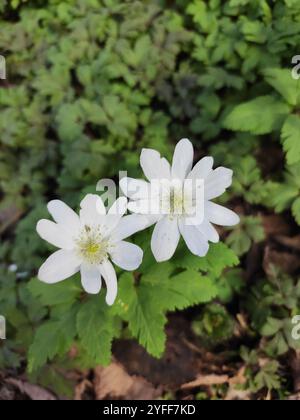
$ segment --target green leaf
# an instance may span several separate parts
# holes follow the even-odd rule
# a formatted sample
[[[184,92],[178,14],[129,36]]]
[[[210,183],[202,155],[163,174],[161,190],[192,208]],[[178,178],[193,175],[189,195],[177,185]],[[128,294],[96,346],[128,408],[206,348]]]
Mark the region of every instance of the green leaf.
[[[271,336],[276,334],[283,326],[283,321],[275,318],[270,317],[267,319],[267,323],[263,326],[261,330],[261,334],[264,336]]]
[[[239,260],[236,255],[228,246],[221,242],[220,242],[216,244],[210,244],[210,248],[208,253],[205,258],[200,258],[195,256],[190,253],[178,253],[173,261],[176,266],[180,268],[184,268],[192,270],[201,271],[205,273],[208,273],[216,277],[220,275],[225,268],[229,267],[233,267],[239,264]]]
[[[288,352],[289,348],[283,332],[281,331],[280,331],[276,334],[275,334],[273,338],[266,344],[265,349],[266,353],[272,357],[276,357],[284,354]]]
[[[259,135],[266,134],[271,132],[280,128],[285,117],[289,112],[289,108],[285,103],[278,100],[271,96],[262,96],[247,102],[236,106],[224,119],[223,124],[225,128],[235,131],[247,131]]]
[[[127,273],[122,275],[119,281],[119,288],[117,304],[118,306],[117,310],[120,316],[128,322],[130,331],[148,351],[153,357],[160,357],[164,351],[166,338],[164,328],[167,320],[162,309],[162,302],[161,297],[158,292],[158,287],[149,284],[136,287],[134,284],[134,279],[131,274]]]
[[[191,2],[187,8],[187,13],[193,16],[193,19],[195,23],[199,24],[200,28],[205,32],[210,32],[217,23],[215,15],[209,11],[207,6],[205,2],[201,0],[193,0],[195,1]]]
[[[142,278],[142,285],[148,287],[150,282],[153,287],[153,297],[162,310],[167,311],[173,311],[177,309],[184,309],[193,305],[208,302],[217,296],[217,289],[211,278],[202,276],[199,272],[189,269],[175,275],[171,275],[171,270],[169,274],[161,272],[161,276],[156,275],[155,271],[150,270],[150,272]],[[162,266],[166,266],[163,262]]]
[[[72,345],[76,332],[76,326],[75,322],[77,309],[77,306],[75,306],[58,320],[51,320],[42,324],[37,330],[32,344],[29,349],[28,358],[28,370],[30,373],[42,367],[48,360],[52,360],[57,355],[62,355],[66,353]]]
[[[288,164],[291,165],[300,161],[300,119],[298,115],[290,115],[286,120],[282,128],[281,135],[281,139],[286,156]]]
[[[271,361],[266,364],[266,365],[262,367],[258,374],[255,376],[254,383],[255,387],[257,391],[265,387],[269,390],[276,389],[280,389],[281,385],[280,378],[278,374],[279,364],[277,361]]]
[[[34,297],[38,298],[41,303],[46,306],[51,306],[70,303],[76,301],[77,297],[81,294],[82,290],[78,283],[73,280],[75,279],[68,279],[63,282],[49,285],[42,282],[37,279],[32,279],[29,283],[27,287],[31,293]]]
[[[244,158],[240,159],[236,166],[235,171],[236,178],[238,183],[245,187],[250,187],[256,182],[260,180],[261,176],[261,172],[258,166],[257,165],[257,161],[251,156],[245,156]]]
[[[270,192],[268,199],[270,206],[274,207],[275,211],[279,213],[285,210],[291,206],[299,194],[299,190],[295,185],[283,184],[273,183],[269,184],[269,188]]]
[[[251,243],[251,239],[249,236],[243,229],[239,228],[231,232],[229,236],[227,237],[226,242],[238,256],[241,256],[248,252],[251,247],[252,241]]]
[[[292,77],[291,70],[287,69],[278,69],[275,68],[271,69],[265,69],[263,72],[266,82],[275,88],[290,105],[295,106],[299,103],[300,95],[300,85],[298,80],[296,80]]]
[[[266,42],[267,38],[267,33],[265,25],[261,22],[257,20],[258,21],[254,21],[246,20],[243,24],[241,29],[245,36],[246,40],[247,40],[254,43],[263,44]]]
[[[202,276],[194,270],[187,270],[172,277],[163,274],[159,277],[154,271],[151,277],[151,272],[142,278],[139,285],[135,285],[133,276],[127,273],[121,276],[119,283],[119,291],[116,311],[124,320],[128,322],[130,331],[148,351],[152,355],[156,357],[160,357],[164,350],[166,338],[164,328],[167,320],[165,315],[166,311],[173,311],[177,309],[183,309],[196,304],[205,303],[211,301],[217,294],[217,289],[213,282],[210,278]]]
[[[111,359],[111,349],[112,341],[116,332],[115,320],[111,308],[108,307],[104,300],[103,294],[90,298],[85,302],[83,302],[77,316],[77,331],[80,341],[80,342],[88,354],[95,364],[108,365]]]
[[[292,206],[292,213],[298,225],[300,225],[300,197],[298,197],[294,202]]]
[[[240,268],[230,269],[225,271],[223,275],[219,277],[216,281],[216,285],[218,289],[218,298],[224,303],[228,303],[232,300],[235,293],[238,294],[242,290],[245,285],[245,280],[243,276],[243,272]]]
[[[74,103],[75,104],[64,104],[60,107],[56,116],[56,120],[58,127],[58,131],[60,138],[64,141],[71,142],[77,139],[82,137],[83,133],[83,129],[84,125],[82,119],[82,112],[78,104]]]
[[[213,281],[208,277],[204,277],[195,271],[193,270],[187,270],[175,276],[156,284],[158,287],[157,292],[165,302],[162,302],[162,307],[167,310],[185,309],[186,308],[197,304],[209,302],[216,297],[218,291]]]
[[[201,315],[196,318],[192,323],[192,329],[196,335],[200,336],[205,343],[215,345],[227,340],[233,336],[234,326],[234,322],[233,318],[226,309],[226,308],[219,304],[215,303],[210,304],[205,306]]]
[[[248,216],[243,218],[243,222],[245,226],[245,229],[250,238],[256,243],[258,243],[264,240],[265,239],[265,235],[264,228],[262,224],[262,221],[260,217]]]

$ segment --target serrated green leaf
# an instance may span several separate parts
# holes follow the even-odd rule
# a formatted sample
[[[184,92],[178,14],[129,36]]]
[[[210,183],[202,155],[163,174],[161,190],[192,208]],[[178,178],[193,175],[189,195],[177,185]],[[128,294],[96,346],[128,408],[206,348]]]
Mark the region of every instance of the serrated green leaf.
[[[157,286],[143,285],[136,287],[134,284],[134,277],[127,273],[122,275],[119,281],[119,289],[117,302],[118,308],[118,313],[127,321],[131,332],[147,350],[153,357],[160,357],[163,353],[165,346],[165,342],[166,338],[164,328],[167,320],[162,309],[163,303],[159,294]]]
[[[257,135],[260,135],[269,133],[280,128],[283,122],[285,117],[289,112],[289,107],[283,102],[271,96],[261,96],[250,101],[236,106],[227,116],[224,120],[223,124],[225,128],[235,131],[247,131]]]
[[[279,364],[277,361],[270,361],[264,366],[263,366],[259,372],[255,377],[254,381],[255,387],[257,391],[265,387],[269,390],[276,389],[280,389],[281,386],[280,377],[278,374]]]
[[[29,283],[27,287],[28,289],[34,297],[38,298],[43,305],[50,306],[65,304],[75,302],[77,297],[79,296],[82,291],[82,289],[77,282],[72,279],[64,280],[66,281],[59,283],[50,285],[42,282],[37,279],[32,279]]]
[[[105,302],[102,293],[102,295],[93,297],[82,303],[77,316],[77,332],[82,346],[84,347],[88,354],[95,364],[108,365],[111,360],[111,349],[112,341],[116,332],[115,328],[114,317],[112,312]]]
[[[166,322],[165,312],[188,307],[197,304],[211,301],[217,294],[217,289],[213,282],[210,278],[202,276],[194,270],[187,270],[170,278],[161,271],[160,277],[154,269],[151,276],[151,271],[142,278],[139,285],[135,285],[133,276],[130,274],[124,274],[119,281],[119,291],[116,310],[119,315],[129,323],[129,328],[132,333],[147,350],[152,355],[156,357],[160,357],[164,350],[165,342],[165,336],[164,329]]]
[[[295,106],[299,103],[300,95],[300,84],[298,80],[296,80],[292,77],[291,70],[287,69],[281,69],[273,68],[271,69],[265,69],[263,72],[266,81],[278,91],[287,102],[289,105]]]
[[[38,369],[48,362],[48,360],[52,360],[55,356],[64,354],[68,351],[72,344],[76,333],[76,324],[75,322],[76,318],[77,306],[74,306],[72,309],[58,320],[51,320],[43,323],[37,330],[32,344],[30,347],[28,355],[28,370],[30,373]]]
[[[191,253],[177,254],[174,260],[174,265],[180,268],[184,268],[204,272],[217,277],[221,274],[224,269],[228,267],[232,267],[236,266],[239,262],[239,260],[235,253],[225,244],[221,242],[215,244],[210,244],[210,248],[208,253],[205,258],[200,258],[193,255]]]
[[[273,183],[270,187],[270,194],[268,199],[271,206],[274,207],[275,211],[279,213],[285,210],[291,206],[297,197],[299,193],[299,189],[293,185],[285,184],[281,184]]]
[[[160,294],[162,300],[163,296],[166,302],[162,302],[162,308],[169,310],[183,309],[197,304],[209,302],[217,296],[217,288],[212,280],[208,277],[204,277],[195,271],[193,270],[187,270],[179,274],[157,284],[158,288],[156,292]]]
[[[281,139],[286,156],[288,164],[291,165],[300,161],[300,120],[299,116],[295,115],[290,115],[286,120],[282,128],[281,135]]]

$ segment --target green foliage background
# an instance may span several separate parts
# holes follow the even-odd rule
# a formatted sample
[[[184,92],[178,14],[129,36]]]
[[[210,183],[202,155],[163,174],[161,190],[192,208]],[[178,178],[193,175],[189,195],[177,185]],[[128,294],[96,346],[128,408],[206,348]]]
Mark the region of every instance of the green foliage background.
[[[258,212],[283,213],[295,220],[295,226],[300,225],[300,82],[291,77],[291,58],[300,51],[300,4],[298,0],[208,0],[145,1],[125,0],[0,0],[0,53],[6,57],[8,77],[0,90],[0,135],[1,245],[0,311],[9,321],[9,339],[0,349],[0,366],[18,367],[28,352],[28,366],[33,378],[41,377],[64,388],[49,360],[61,361],[75,342],[79,350],[78,366],[91,366],[109,363],[112,338],[122,337],[124,321],[133,335],[153,356],[160,357],[164,351],[166,312],[216,300],[219,302],[199,307],[199,319],[195,320],[195,330],[209,346],[223,342],[233,335],[231,302],[239,301],[248,313],[250,333],[257,353],[263,351],[274,362],[257,378],[250,368],[248,385],[255,392],[263,388],[278,390],[285,386],[277,379],[278,357],[297,344],[289,339],[289,319],[300,310],[300,290],[298,281],[276,271],[268,278],[255,279],[253,290],[244,286],[243,259],[253,243],[265,240]],[[78,278],[50,288],[33,279],[39,266],[51,249],[36,236],[35,227],[37,220],[47,215],[46,204],[50,199],[59,197],[75,208],[85,193],[94,191],[98,179],[116,176],[119,170],[125,169],[134,177],[141,177],[138,161],[141,147],[155,148],[170,158],[174,144],[182,137],[191,137],[200,156],[211,153],[217,164],[231,167],[235,173],[234,187],[221,199],[242,212],[242,223],[228,235],[226,240],[231,250],[223,244],[212,246],[208,257],[200,260],[180,252],[172,263],[155,266],[148,249],[138,284],[132,274],[120,275],[118,304],[109,310],[103,305],[102,296],[90,299],[81,293]],[[280,164],[268,171],[264,170],[262,155],[274,149],[282,153]],[[257,360],[244,349],[241,354],[250,367],[257,366]],[[242,258],[241,269],[222,270],[238,264],[237,256]],[[146,234],[135,239],[143,244],[150,242]],[[257,313],[257,302],[263,299],[263,311]],[[17,265],[17,272],[7,269],[12,263]]]

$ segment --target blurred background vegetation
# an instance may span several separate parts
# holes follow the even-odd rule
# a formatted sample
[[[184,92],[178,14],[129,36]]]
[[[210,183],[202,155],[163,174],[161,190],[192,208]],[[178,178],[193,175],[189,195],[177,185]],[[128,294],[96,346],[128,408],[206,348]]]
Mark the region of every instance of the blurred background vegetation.
[[[0,82],[0,314],[8,314],[9,339],[0,344],[0,365],[4,376],[23,374],[36,327],[43,324],[52,302],[44,299],[28,284],[51,249],[36,236],[35,227],[37,220],[47,216],[46,203],[51,199],[59,197],[75,208],[85,193],[95,191],[96,182],[103,177],[116,177],[119,170],[125,169],[134,177],[140,177],[139,156],[142,147],[155,148],[170,158],[175,143],[182,137],[190,137],[197,150],[197,158],[212,154],[216,163],[234,169],[234,185],[221,199],[242,216],[242,223],[232,231],[221,231],[224,240],[240,259],[240,266],[223,272],[218,278],[219,292],[216,300],[178,315],[169,322],[174,331],[184,321],[190,347],[198,349],[197,364],[181,367],[184,371],[201,369],[211,380],[181,388],[182,384],[192,379],[182,374],[182,383],[174,385],[172,377],[166,385],[143,370],[135,372],[156,385],[164,385],[159,396],[180,398],[187,394],[199,399],[236,398],[295,398],[300,389],[299,343],[291,338],[291,318],[300,312],[300,116],[300,88],[291,75],[292,57],[300,53],[300,2],[296,0],[172,0],[33,0],[0,0],[0,53],[7,59],[7,79]],[[83,373],[69,378],[57,362],[30,376],[30,381],[38,382],[60,396],[74,396],[75,383],[82,383]],[[75,368],[69,359],[63,363],[69,373]],[[131,360],[121,360],[130,373]],[[89,392],[94,398],[96,392],[92,386]],[[212,379],[222,374],[224,381]]]

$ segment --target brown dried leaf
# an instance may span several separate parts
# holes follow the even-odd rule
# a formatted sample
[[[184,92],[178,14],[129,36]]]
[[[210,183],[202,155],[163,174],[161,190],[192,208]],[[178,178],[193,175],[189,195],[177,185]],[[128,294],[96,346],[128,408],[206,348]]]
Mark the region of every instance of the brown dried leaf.
[[[85,395],[89,394],[93,390],[93,386],[92,382],[86,379],[83,380],[75,386],[74,399],[74,400],[78,401],[85,400]]]
[[[195,380],[182,385],[180,389],[185,390],[199,387],[200,386],[206,386],[219,385],[230,382],[229,381],[229,376],[227,375],[215,375],[213,374],[209,375],[198,375],[196,379]]]
[[[22,393],[26,395],[32,400],[47,401],[51,401],[56,400],[56,399],[52,393],[51,393],[47,390],[37,385],[36,385],[23,381],[12,378],[6,378],[5,382],[16,387]]]
[[[236,375],[229,379],[229,388],[225,398],[225,400],[250,400],[250,398],[251,394],[249,390],[245,390],[237,389],[238,384],[239,385],[243,385],[245,384],[247,380],[245,376],[246,366],[242,366],[238,371]]]
[[[240,390],[232,388],[230,388],[226,395],[225,400],[250,400],[251,398],[251,394],[249,390]]]
[[[294,394],[288,397],[287,400],[300,400],[300,393],[296,393],[298,394]]]
[[[129,400],[151,400],[161,395],[161,389],[155,389],[154,386],[143,378],[138,376],[130,376],[125,370],[122,365],[114,361],[110,366],[104,368],[100,367],[97,367],[94,372],[95,374],[94,385],[96,397],[97,400],[102,400],[108,398],[115,398]]]
[[[240,368],[235,376],[229,379],[229,384],[232,386],[239,385],[243,385],[245,384],[247,380],[245,376],[246,367],[244,366]]]

